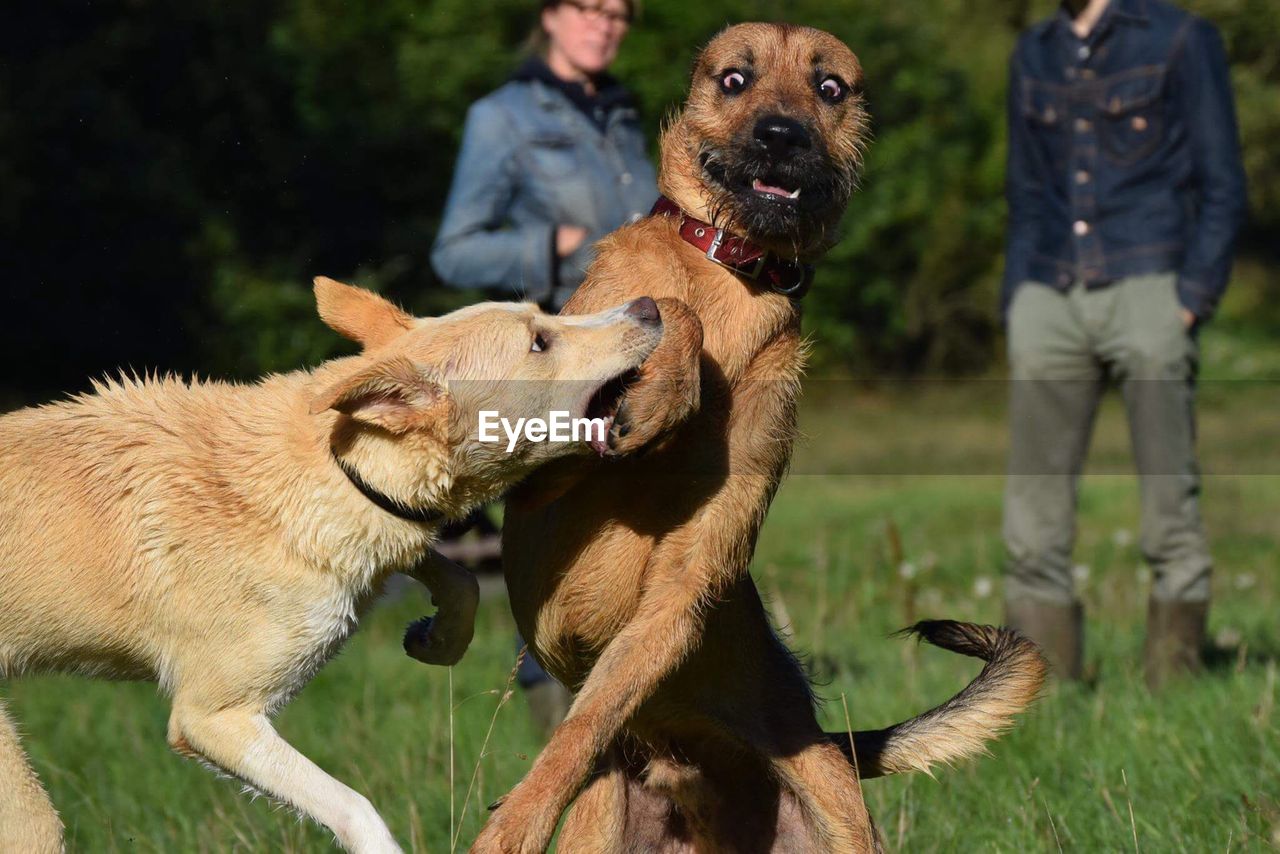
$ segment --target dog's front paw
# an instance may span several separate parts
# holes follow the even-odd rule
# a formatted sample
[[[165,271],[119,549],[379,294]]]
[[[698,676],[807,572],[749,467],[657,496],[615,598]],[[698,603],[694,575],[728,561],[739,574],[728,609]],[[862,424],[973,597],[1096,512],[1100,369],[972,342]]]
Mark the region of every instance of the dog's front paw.
[[[472,854],[540,854],[549,846],[550,838],[543,842],[542,834],[533,826],[539,822],[530,823],[519,810],[506,809],[507,805],[500,801],[471,848]]]
[[[663,339],[650,357],[639,369],[639,378],[623,398],[612,426],[609,445],[613,452],[620,455],[636,452],[670,435],[697,411],[700,401],[702,326],[695,313],[682,301],[666,298],[657,301],[664,323]]]
[[[651,374],[643,377],[624,397],[610,430],[609,447],[614,455],[629,455],[659,444],[685,422],[696,409],[698,402],[696,383],[685,382],[683,377],[675,378]]]
[[[490,815],[470,851],[485,854],[542,854],[550,845],[566,803],[556,796],[560,790],[554,785],[539,784],[530,779],[538,775],[531,771],[531,775],[489,807]]]
[[[473,633],[470,629],[459,626],[438,614],[414,621],[407,628],[403,643],[405,651],[410,657],[428,664],[449,666],[458,662],[463,656],[470,644]]]

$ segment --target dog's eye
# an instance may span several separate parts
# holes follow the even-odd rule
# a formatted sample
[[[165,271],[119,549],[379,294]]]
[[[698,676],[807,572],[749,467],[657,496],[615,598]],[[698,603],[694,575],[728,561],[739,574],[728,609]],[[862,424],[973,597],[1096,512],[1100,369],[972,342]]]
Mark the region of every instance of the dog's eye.
[[[530,352],[540,353],[549,349],[549,342],[545,336],[540,333],[536,333],[530,348]]]
[[[839,77],[833,76],[828,76],[821,81],[818,86],[819,92],[824,99],[830,103],[834,104],[844,99],[848,91],[847,87]]]
[[[747,86],[747,77],[740,71],[732,69],[726,71],[721,79],[721,86],[724,92],[729,93],[735,93],[740,91]]]

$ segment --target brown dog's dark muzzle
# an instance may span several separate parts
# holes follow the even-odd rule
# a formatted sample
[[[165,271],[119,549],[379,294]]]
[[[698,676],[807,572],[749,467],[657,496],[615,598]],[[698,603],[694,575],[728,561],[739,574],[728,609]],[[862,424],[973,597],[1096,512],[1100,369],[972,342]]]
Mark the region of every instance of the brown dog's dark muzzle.
[[[808,131],[795,119],[779,115],[770,115],[762,118],[756,123],[753,134],[756,144],[764,149],[772,157],[776,159],[786,158],[801,150],[812,149],[812,141]]]

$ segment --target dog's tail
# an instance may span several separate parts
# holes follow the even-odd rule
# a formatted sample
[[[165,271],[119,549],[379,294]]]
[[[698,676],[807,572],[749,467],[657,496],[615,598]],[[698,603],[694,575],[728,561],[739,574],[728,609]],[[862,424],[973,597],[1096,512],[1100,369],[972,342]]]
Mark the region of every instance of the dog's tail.
[[[1048,666],[1036,645],[1011,629],[944,620],[922,621],[900,632],[954,652],[984,660],[987,664],[973,681],[945,703],[923,714],[881,730],[853,732],[851,745],[848,732],[827,733],[855,764],[862,779],[910,771],[929,771],[934,763],[950,763],[962,758],[986,752],[984,743],[997,737],[1013,724],[1013,718],[1035,700],[1043,685]]]

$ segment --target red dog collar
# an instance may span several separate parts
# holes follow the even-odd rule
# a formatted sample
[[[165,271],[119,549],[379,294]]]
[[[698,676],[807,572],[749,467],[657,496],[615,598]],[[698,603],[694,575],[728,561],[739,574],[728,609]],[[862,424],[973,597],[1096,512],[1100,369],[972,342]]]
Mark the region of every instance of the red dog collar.
[[[796,300],[802,298],[808,290],[813,278],[813,266],[785,260],[744,238],[733,235],[689,215],[667,197],[661,195],[651,210],[651,216],[671,216],[680,218],[679,233],[686,242],[703,251],[708,259],[755,283]]]

